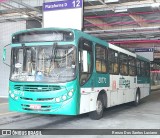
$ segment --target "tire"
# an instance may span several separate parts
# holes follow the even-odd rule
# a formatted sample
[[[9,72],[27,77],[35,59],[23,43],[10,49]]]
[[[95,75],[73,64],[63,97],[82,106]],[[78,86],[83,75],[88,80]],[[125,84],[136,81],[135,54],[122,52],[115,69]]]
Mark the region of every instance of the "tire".
[[[140,103],[140,93],[138,91],[136,94],[135,100],[133,104],[135,105],[133,106],[138,106]]]
[[[89,117],[94,120],[98,120],[102,118],[103,116],[104,107],[104,103],[102,95],[100,95],[97,100],[96,103],[96,110],[89,113]]]

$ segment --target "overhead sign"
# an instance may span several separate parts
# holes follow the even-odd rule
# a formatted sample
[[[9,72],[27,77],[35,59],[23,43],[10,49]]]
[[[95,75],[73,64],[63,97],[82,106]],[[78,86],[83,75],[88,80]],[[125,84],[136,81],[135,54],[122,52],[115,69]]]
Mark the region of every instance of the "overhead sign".
[[[47,11],[60,10],[65,9],[78,8],[82,8],[82,0],[67,0],[63,1],[59,1],[53,2],[48,2],[43,4],[43,11]]]
[[[69,28],[81,30],[83,26],[83,0],[69,0],[55,1],[55,0],[52,2],[44,2],[43,7],[43,27],[52,27],[65,28]]]
[[[135,51],[135,53],[148,59],[151,61],[153,61],[154,48],[136,48]]]
[[[137,48],[136,47],[135,52],[153,52],[155,50],[152,48]]]

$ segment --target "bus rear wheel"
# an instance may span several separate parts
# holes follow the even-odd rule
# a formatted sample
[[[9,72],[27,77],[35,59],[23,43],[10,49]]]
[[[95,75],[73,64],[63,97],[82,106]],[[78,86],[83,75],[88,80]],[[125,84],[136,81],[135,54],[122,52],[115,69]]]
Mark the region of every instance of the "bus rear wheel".
[[[140,103],[140,93],[138,92],[137,91],[134,103],[135,106],[138,106]]]
[[[90,113],[89,112],[89,117],[94,120],[100,120],[98,119],[102,118],[104,109],[104,104],[102,95],[100,95],[97,100],[96,105],[96,110]]]

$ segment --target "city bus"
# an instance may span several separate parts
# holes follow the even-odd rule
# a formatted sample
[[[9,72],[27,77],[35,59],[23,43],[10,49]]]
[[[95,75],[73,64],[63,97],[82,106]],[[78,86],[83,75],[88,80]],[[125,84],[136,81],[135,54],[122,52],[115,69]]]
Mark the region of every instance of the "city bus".
[[[97,120],[103,117],[104,108],[107,108],[126,103],[131,102],[135,105],[139,104],[141,99],[149,95],[150,93],[150,61],[127,50],[114,45],[78,30],[72,29],[50,28],[40,28],[38,29],[33,29],[21,31],[13,34],[12,37],[12,41],[10,45],[11,49],[10,77],[9,82],[9,109],[12,111],[30,113],[66,115],[77,115],[85,113],[89,113],[89,118]],[[5,47],[3,55],[5,60],[6,50]]]

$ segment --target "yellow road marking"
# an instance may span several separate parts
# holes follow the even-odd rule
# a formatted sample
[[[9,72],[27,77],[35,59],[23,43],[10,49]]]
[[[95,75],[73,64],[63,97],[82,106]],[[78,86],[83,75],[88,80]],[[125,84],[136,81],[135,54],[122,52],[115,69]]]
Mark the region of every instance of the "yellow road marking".
[[[9,103],[4,103],[0,104],[1,105],[5,105]]]
[[[8,112],[0,114],[0,116],[10,114],[15,114],[17,112]]]

